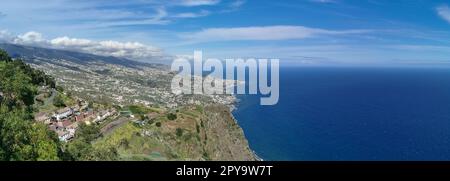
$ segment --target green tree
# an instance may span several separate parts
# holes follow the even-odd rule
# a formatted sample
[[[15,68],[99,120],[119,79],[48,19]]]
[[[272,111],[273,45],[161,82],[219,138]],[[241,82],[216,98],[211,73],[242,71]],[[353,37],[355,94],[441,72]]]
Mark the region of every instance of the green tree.
[[[31,82],[31,78],[25,74],[21,69],[19,69],[12,64],[8,62],[1,71],[0,74],[0,90],[4,95],[4,100],[1,102],[4,103],[11,109],[12,107],[24,105],[25,106],[31,106],[34,102],[34,97],[37,92],[37,88]]]
[[[90,142],[94,140],[100,136],[101,135],[99,127],[95,125],[88,125],[83,123],[79,125],[76,135],[76,137],[80,139],[84,139],[86,142]]]
[[[37,93],[37,86],[41,84],[41,78],[44,74],[31,68],[20,60],[12,60],[4,51],[0,50],[0,91],[2,94],[0,97],[0,160],[59,160],[60,146],[55,134],[49,131],[44,124],[33,123],[33,110],[34,98]]]
[[[53,105],[57,107],[65,107],[66,105],[62,96],[59,92],[57,96],[55,96],[55,98],[53,100]]]
[[[68,143],[67,147],[65,151],[70,155],[70,159],[75,160],[90,160],[90,154],[92,153],[93,149],[91,144],[82,139],[76,139]]]
[[[56,86],[56,90],[61,93],[64,92],[64,88],[61,86]]]
[[[161,122],[157,122],[154,124],[158,127],[161,127]]]
[[[119,155],[117,151],[114,147],[106,146],[97,148],[92,146],[92,145],[82,138],[78,138],[68,143],[66,151],[70,157],[71,160],[86,161],[91,161],[112,160],[117,160],[119,156]]]
[[[169,113],[167,116],[167,117],[169,120],[173,120],[177,119],[177,115],[173,113]]]
[[[2,160],[58,160],[59,145],[54,135],[53,135],[41,124],[31,124],[27,114],[24,110],[15,110],[9,113],[2,112],[0,119],[1,126],[0,133],[1,142],[0,146],[2,151]]]
[[[176,130],[176,134],[179,138],[180,137],[183,135],[183,129],[179,128],[177,128]]]
[[[37,124],[33,126],[32,143],[35,147],[36,160],[59,160],[59,147],[60,147],[58,139],[54,133],[49,131],[45,124]]]
[[[11,62],[12,61],[7,52],[3,50],[0,49],[0,61]]]

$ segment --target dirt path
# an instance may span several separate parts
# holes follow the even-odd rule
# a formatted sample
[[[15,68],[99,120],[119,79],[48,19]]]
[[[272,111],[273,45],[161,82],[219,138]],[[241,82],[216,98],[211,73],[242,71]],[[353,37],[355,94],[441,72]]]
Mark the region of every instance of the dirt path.
[[[122,117],[118,119],[110,123],[109,123],[102,128],[101,128],[100,132],[104,135],[108,134],[109,133],[115,129],[115,128],[119,127],[124,124],[128,122],[129,121],[131,120],[123,117]]]

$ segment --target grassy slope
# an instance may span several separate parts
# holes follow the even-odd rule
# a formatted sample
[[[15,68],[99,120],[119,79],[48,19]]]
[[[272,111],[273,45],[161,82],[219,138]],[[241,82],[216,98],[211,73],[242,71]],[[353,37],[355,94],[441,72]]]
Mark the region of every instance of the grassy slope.
[[[95,141],[94,147],[109,146],[113,146],[117,148],[122,160],[252,160],[253,156],[243,135],[242,131],[232,118],[227,108],[223,107],[205,108],[201,106],[185,106],[177,111],[173,111],[177,116],[177,120],[167,120],[167,113],[160,113],[159,116],[149,123],[142,126],[131,122],[129,122]],[[162,123],[160,127],[156,126],[158,122]],[[181,130],[182,134],[177,134]]]
[[[191,110],[186,108],[179,111],[177,114],[178,119],[174,120],[168,120],[166,114],[162,113],[156,118],[143,126],[130,122],[118,128],[111,133],[106,135],[95,142],[94,145],[98,147],[111,145],[117,148],[123,160],[181,160],[189,159],[197,160],[208,159],[203,157],[203,148],[200,135],[196,130],[196,126],[198,123],[202,114],[195,109]],[[182,129],[183,134],[181,136],[176,134],[177,127],[178,128]],[[157,121],[161,123],[160,127],[156,126]]]

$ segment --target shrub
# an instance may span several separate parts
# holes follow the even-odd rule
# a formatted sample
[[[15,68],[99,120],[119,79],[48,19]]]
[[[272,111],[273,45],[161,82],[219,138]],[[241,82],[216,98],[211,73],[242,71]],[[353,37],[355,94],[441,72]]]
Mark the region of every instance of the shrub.
[[[177,115],[173,113],[169,113],[167,116],[167,117],[169,120],[173,120],[177,119]]]
[[[53,105],[57,107],[65,107],[66,105],[61,95],[59,94],[54,98],[53,103]]]
[[[177,128],[176,130],[176,134],[179,138],[180,137],[183,135],[183,129],[179,128]]]

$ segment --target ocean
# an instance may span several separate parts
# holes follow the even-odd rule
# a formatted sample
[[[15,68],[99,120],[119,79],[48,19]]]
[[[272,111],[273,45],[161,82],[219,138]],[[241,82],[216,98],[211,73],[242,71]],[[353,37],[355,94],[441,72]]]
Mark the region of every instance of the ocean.
[[[233,113],[239,124],[243,129],[251,147],[263,160],[299,160],[314,161],[331,160],[335,161],[350,160],[450,160],[450,68],[368,68],[354,67],[350,68],[336,67],[280,67],[280,98],[278,104],[274,106],[259,106],[260,95],[240,95],[237,108]]]

